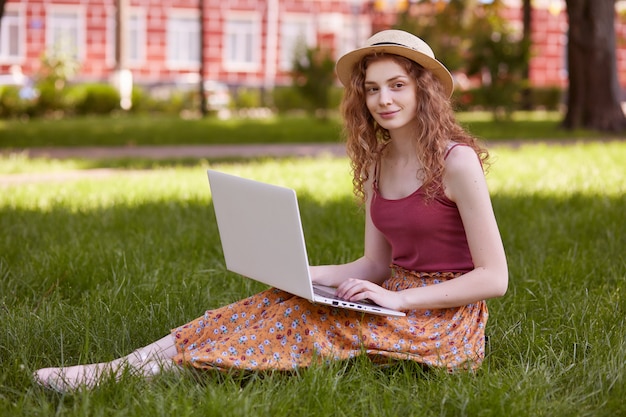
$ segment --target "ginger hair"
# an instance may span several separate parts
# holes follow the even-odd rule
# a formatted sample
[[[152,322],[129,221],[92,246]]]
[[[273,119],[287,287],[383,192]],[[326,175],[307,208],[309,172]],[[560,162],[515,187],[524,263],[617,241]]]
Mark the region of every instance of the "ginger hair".
[[[416,175],[421,178],[427,199],[432,199],[441,189],[444,170],[444,158],[450,142],[466,144],[474,150],[485,168],[488,163],[489,152],[470,134],[457,123],[450,100],[445,93],[442,85],[432,73],[413,61],[397,55],[387,54],[373,54],[365,57],[354,66],[350,83],[346,85],[341,105],[341,111],[344,123],[343,134],[346,140],[346,151],[351,160],[354,194],[363,203],[367,197],[364,185],[369,179],[373,167],[379,164],[386,144],[390,142],[390,135],[388,131],[377,124],[367,108],[364,85],[366,69],[372,62],[386,59],[390,59],[402,66],[409,76],[416,80],[416,97],[418,105],[416,117],[419,122],[419,128],[416,132],[414,139],[416,143],[417,155],[423,167]]]

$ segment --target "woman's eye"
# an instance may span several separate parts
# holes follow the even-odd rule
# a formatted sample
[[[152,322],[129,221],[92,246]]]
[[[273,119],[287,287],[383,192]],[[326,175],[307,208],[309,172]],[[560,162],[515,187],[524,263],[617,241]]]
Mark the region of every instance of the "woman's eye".
[[[398,82],[394,84],[393,83],[393,88],[398,89],[403,87],[404,85],[404,83]]]
[[[369,94],[373,94],[377,92],[378,90],[378,88],[376,87],[367,87],[366,89],[366,93]]]

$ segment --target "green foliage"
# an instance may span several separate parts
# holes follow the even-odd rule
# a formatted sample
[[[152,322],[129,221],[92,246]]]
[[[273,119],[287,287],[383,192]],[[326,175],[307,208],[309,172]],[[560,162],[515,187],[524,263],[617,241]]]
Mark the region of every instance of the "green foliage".
[[[129,112],[135,114],[139,114],[149,112],[154,106],[154,100],[146,93],[145,89],[139,86],[135,85],[133,88],[131,95],[132,106]]]
[[[35,107],[37,115],[49,115],[55,113],[59,113],[63,114],[69,107],[65,98],[64,91],[65,83],[46,79],[37,83],[38,97]]]
[[[36,88],[39,94],[35,106],[36,115],[44,115],[55,113],[62,114],[71,109],[65,95],[66,86],[69,80],[73,78],[78,71],[79,67],[78,61],[71,55],[63,52],[59,49],[54,49],[49,53],[45,53],[42,58],[42,65],[37,77]]]
[[[491,109],[496,119],[510,117],[513,111],[520,108],[521,90],[527,86],[523,73],[530,58],[530,44],[508,26],[508,22],[501,16],[502,0],[495,0],[491,3],[479,4],[475,1],[454,0],[448,1],[438,1],[424,0],[419,2],[422,13],[415,15],[411,13],[411,7],[401,16],[397,27],[412,32],[421,37],[433,48],[436,57],[452,71],[458,71],[483,82],[480,91],[476,90],[458,93],[466,100],[471,98],[485,108]]]
[[[296,87],[292,86],[286,87],[275,87],[272,93],[274,108],[281,114],[285,114],[307,108],[309,106],[306,100],[300,93]]]
[[[421,0],[415,5],[410,7],[400,14],[395,28],[405,30],[418,36],[431,46],[435,55],[439,61],[443,62],[450,71],[456,71],[463,70],[467,51],[471,45],[472,39],[470,27],[474,18],[475,1],[459,0],[441,1]]]
[[[558,110],[564,102],[564,91],[559,87],[535,87],[530,89],[530,100],[532,108],[537,108],[549,110]]]
[[[84,84],[75,88],[80,90],[80,98],[76,100],[75,109],[77,114],[82,115],[106,115],[120,108],[120,95],[116,88],[107,84]]]
[[[457,111],[474,111],[479,110],[492,109],[493,100],[491,99],[493,87],[479,87],[462,90],[455,90],[453,97]],[[546,87],[542,88],[538,87],[529,89],[529,104],[531,108],[535,109],[551,111],[557,111],[563,103],[563,92],[561,88],[557,87]],[[517,97],[517,91],[513,96]],[[509,119],[513,114],[509,113]]]
[[[0,87],[0,118],[13,118],[30,115],[33,111],[33,100],[25,99],[20,96],[20,87],[12,86],[6,86],[4,87]]]
[[[309,104],[308,110],[316,114],[321,111],[321,117],[326,118],[331,105],[331,90],[335,82],[334,68],[335,64],[330,51],[325,50],[319,47],[313,48],[304,48],[300,47],[296,52],[294,60],[292,73],[294,80],[294,85],[300,92]]]
[[[236,92],[234,99],[234,106],[239,109],[243,109],[256,108],[261,107],[263,101],[262,94],[260,89],[243,88],[239,88]]]
[[[26,123],[16,120],[0,121],[0,148],[25,148],[43,146],[123,146],[127,145],[242,144],[316,143],[336,143],[342,140],[341,132],[342,126],[339,117],[320,120],[316,118],[289,115],[264,119],[240,119],[222,120],[211,118],[186,120],[176,116],[152,116],[149,105],[142,105],[136,110],[140,115],[117,115],[113,117],[80,117],[57,120],[43,119],[31,119]],[[582,130],[573,132],[560,129],[560,112],[515,112],[509,120],[494,121],[490,114],[472,112],[457,114],[458,118],[472,133],[480,138],[491,141],[518,139],[569,140],[573,138],[605,138],[606,134]],[[162,102],[173,107],[176,103],[171,100]]]
[[[516,39],[517,35],[513,34],[507,27],[506,21],[498,14],[495,1],[493,7],[485,7],[485,14],[475,21],[471,28],[474,35],[473,42],[469,50],[466,72],[468,76],[480,76],[487,80],[484,84],[486,101],[494,111],[494,115],[498,116],[499,111],[503,109],[507,117],[519,106],[521,99],[520,93],[524,85],[523,72],[529,60],[529,45],[524,39]]]

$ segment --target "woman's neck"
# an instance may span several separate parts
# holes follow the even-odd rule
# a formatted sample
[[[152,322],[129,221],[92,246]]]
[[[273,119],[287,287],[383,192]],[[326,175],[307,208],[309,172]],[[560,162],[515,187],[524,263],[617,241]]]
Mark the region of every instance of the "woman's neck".
[[[418,159],[416,144],[414,140],[414,135],[404,132],[400,133],[396,131],[391,137],[386,147],[385,153],[385,157],[397,163],[405,164],[409,164],[413,162],[417,162],[419,158]]]

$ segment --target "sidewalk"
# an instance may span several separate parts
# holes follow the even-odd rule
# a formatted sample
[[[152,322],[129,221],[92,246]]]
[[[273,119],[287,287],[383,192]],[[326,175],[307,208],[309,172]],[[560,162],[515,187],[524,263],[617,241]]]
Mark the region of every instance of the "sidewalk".
[[[168,159],[215,159],[271,157],[346,157],[345,145],[341,143],[319,143],[317,144],[277,144],[255,145],[184,145],[150,146],[94,147],[54,147],[19,149],[0,149],[1,155],[14,154],[24,155],[30,158],[72,159],[116,159],[123,158]],[[62,182],[86,178],[104,178],[119,173],[119,170],[108,168],[90,169],[43,173],[29,173],[0,175],[0,187],[33,183],[50,182]],[[538,143],[543,141],[507,141],[505,142],[496,142],[492,146],[518,147],[524,144]],[[570,140],[553,140],[544,142],[553,145],[573,145],[583,139],[572,139]],[[144,175],[149,171],[133,171],[125,170],[123,174]],[[595,142],[603,139],[594,139]]]
[[[345,145],[340,143],[321,143],[319,144],[278,144],[256,145],[194,145],[142,146],[106,147],[60,147],[32,148],[20,150],[11,150],[11,153],[17,153],[25,155],[31,158],[41,158],[64,159],[70,158],[93,159],[134,158],[159,159],[196,158],[227,158],[276,157],[286,157],[290,156],[301,157],[334,156],[338,157],[345,156]]]
[[[309,143],[295,144],[287,143],[285,144],[260,144],[248,145],[244,144],[224,145],[190,145],[118,146],[106,147],[100,146],[88,147],[45,147],[18,149],[0,149],[0,155],[13,154],[21,154],[31,158],[40,158],[63,159],[73,158],[88,159],[108,159],[131,158],[162,159],[201,158],[216,159],[266,157],[311,157],[328,156],[341,157],[346,156],[345,143]],[[587,140],[583,138],[571,138],[573,139],[529,140],[516,140],[485,142],[488,147],[494,147],[503,146],[515,148],[527,144],[545,143],[551,145],[573,145]],[[621,140],[617,138],[594,138],[589,141],[606,141]]]
[[[253,158],[258,157],[341,157],[346,155],[344,144],[324,143],[326,144],[282,144],[254,145],[206,145],[152,146],[100,147],[58,147],[0,150],[0,154],[17,154],[24,155],[30,158],[73,159],[117,159],[121,158],[174,159],[188,158],[203,159]],[[87,178],[94,179],[105,178],[119,173],[119,170],[108,168],[93,169],[52,172],[25,173],[5,175],[0,175],[0,187],[47,182],[63,182]],[[148,171],[131,171],[125,170],[123,175],[145,175]]]

